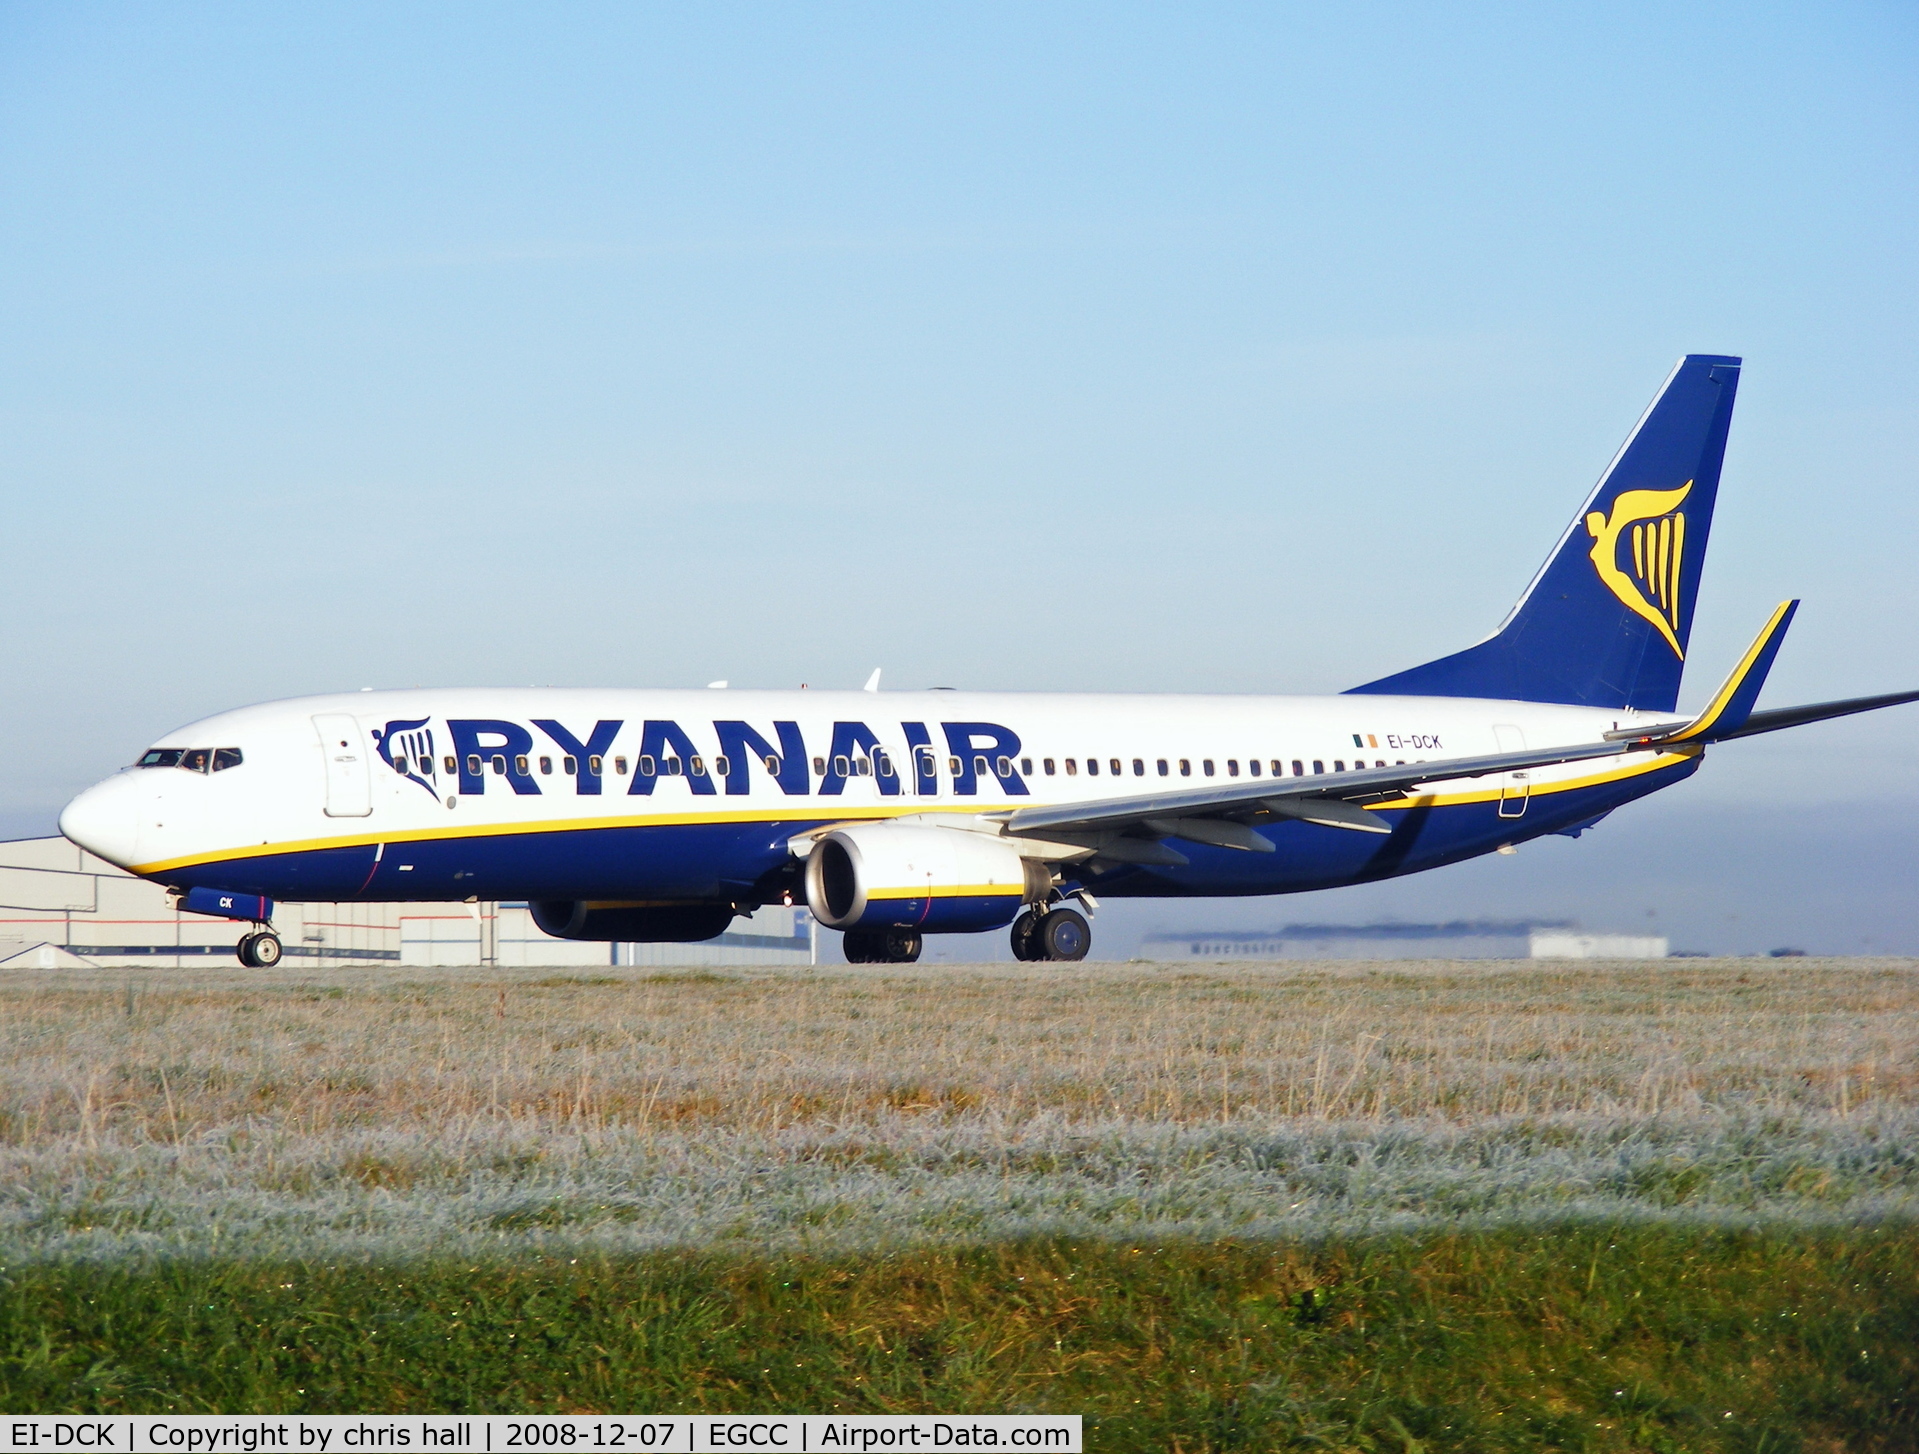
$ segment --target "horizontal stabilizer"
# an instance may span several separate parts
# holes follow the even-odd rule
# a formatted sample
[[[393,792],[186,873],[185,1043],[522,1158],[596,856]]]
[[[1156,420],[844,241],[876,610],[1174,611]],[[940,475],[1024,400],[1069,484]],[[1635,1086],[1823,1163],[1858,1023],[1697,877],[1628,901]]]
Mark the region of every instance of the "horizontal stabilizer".
[[[1919,691],[1906,691],[1752,713],[1738,729],[1719,734],[1717,740],[1728,740],[1761,734],[1858,713],[1919,701]]]

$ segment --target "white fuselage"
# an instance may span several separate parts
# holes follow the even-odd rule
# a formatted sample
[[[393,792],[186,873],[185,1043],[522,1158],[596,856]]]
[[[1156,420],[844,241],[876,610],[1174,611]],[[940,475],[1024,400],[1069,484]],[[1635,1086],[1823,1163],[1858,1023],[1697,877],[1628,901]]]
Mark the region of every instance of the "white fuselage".
[[[1532,703],[1361,695],[1287,697],[520,688],[387,691],[292,699],[217,714],[165,735],[147,756],[187,753],[189,766],[129,767],[83,794],[63,814],[62,831],[108,860],[161,882],[239,887],[281,898],[435,898],[627,895],[750,899],[798,833],[824,823],[939,815],[955,823],[1011,807],[1103,801],[1180,789],[1593,742],[1641,714]],[[1479,805],[1472,832],[1442,834],[1390,870],[1402,873],[1589,819],[1666,781],[1692,760],[1645,754],[1440,785],[1396,806],[1434,810]],[[1124,877],[1111,892],[1276,892],[1380,874],[1347,835],[1309,828],[1292,850],[1250,865],[1242,854],[1195,862],[1187,873]]]

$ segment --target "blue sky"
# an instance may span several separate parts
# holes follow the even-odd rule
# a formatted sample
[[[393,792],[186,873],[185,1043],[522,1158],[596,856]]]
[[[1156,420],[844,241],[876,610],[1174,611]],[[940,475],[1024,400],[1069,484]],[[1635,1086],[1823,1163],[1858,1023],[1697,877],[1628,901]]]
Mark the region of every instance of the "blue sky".
[[[0,10],[0,473],[8,520],[0,828],[36,832],[70,794],[176,723],[249,700],[345,687],[449,683],[856,685],[878,664],[892,686],[1332,691],[1466,644],[1498,621],[1678,353],[1732,351],[1748,358],[1695,633],[1693,699],[1783,595],[1807,599],[1767,694],[1774,704],[1919,685],[1919,493],[1919,19],[1910,7],[734,7],[9,7]],[[1919,725],[1910,714],[1816,729],[1724,751],[1684,793],[1698,808],[1772,814],[1741,854],[1853,813],[1887,820],[1854,916],[1910,892]],[[1698,895],[1750,895],[1753,876],[1698,866]],[[1604,831],[1566,849],[1593,857],[1592,921],[1613,913],[1601,883]]]

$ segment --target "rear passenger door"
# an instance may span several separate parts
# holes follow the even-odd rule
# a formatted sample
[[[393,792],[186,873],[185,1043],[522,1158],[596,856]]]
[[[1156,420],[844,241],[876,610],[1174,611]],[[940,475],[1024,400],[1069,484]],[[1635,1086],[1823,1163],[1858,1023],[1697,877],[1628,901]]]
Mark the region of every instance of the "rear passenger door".
[[[1500,794],[1498,814],[1501,818],[1518,818],[1524,815],[1529,800],[1530,774],[1522,771],[1503,774],[1499,776]],[[1501,754],[1522,752],[1527,748],[1524,731],[1517,725],[1499,724],[1494,727],[1498,750]]]

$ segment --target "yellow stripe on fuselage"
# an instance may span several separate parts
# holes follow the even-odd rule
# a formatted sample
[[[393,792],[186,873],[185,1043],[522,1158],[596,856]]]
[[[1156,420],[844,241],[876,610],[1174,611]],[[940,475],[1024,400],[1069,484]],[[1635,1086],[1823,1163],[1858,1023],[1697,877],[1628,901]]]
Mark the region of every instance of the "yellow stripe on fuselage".
[[[1703,755],[1703,748],[1690,748],[1682,751],[1663,752],[1644,764],[1628,765],[1571,779],[1531,784],[1528,796],[1543,796],[1597,786],[1634,777],[1667,768]],[[1459,805],[1501,800],[1511,790],[1493,787],[1468,791],[1414,794],[1366,805],[1371,812]]]
[[[364,833],[238,847],[133,866],[129,871],[148,878],[178,869],[280,855],[382,845],[400,847],[408,844],[521,835],[655,827],[823,821],[880,821],[934,813],[969,817],[1028,804],[927,804],[916,801],[897,805],[878,804],[835,811],[838,805],[820,803],[808,808],[744,809],[732,813],[694,812],[485,824],[385,833]],[[1628,765],[1571,779],[1531,784],[1529,796],[1539,797],[1596,786],[1657,771],[1700,756],[1704,748],[1690,747],[1677,751],[1664,751],[1644,764]],[[1409,795],[1368,805],[1374,811],[1452,806],[1498,800],[1506,793],[1495,787],[1487,789]]]
[[[810,809],[757,809],[731,813],[695,812],[499,823],[382,833],[364,833],[252,845],[169,859],[132,867],[129,871],[144,877],[178,868],[276,855],[381,845],[396,847],[408,844],[532,834],[691,825],[884,820],[902,816],[938,813],[973,815],[992,809],[977,805],[955,804],[874,805],[835,811],[836,805],[824,802]]]

